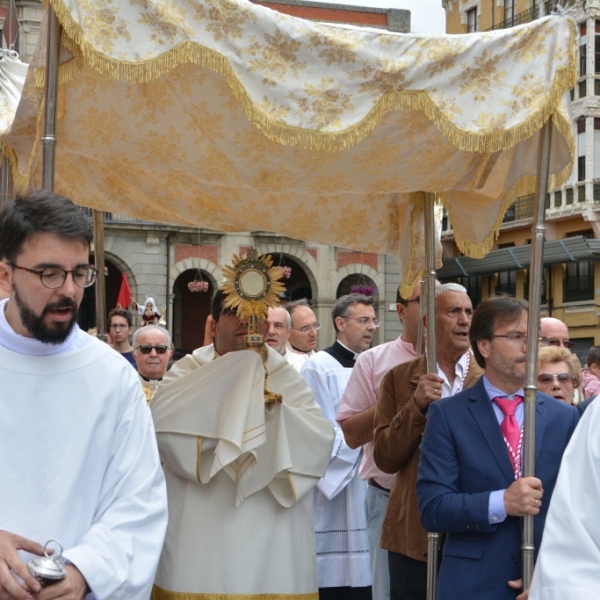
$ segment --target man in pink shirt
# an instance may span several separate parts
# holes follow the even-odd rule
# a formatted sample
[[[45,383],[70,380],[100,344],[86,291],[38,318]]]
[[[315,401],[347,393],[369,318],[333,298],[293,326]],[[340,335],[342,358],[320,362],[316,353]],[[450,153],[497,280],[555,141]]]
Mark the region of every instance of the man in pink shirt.
[[[397,340],[383,344],[368,350],[359,355],[342,398],[336,418],[342,429],[347,445],[351,448],[363,447],[363,456],[359,471],[360,478],[369,482],[366,499],[367,527],[369,536],[372,576],[372,600],[389,600],[389,576],[387,552],[381,549],[380,542],[382,524],[394,476],[382,472],[376,467],[373,456],[373,422],[379,389],[382,379],[391,368],[415,358],[419,325],[419,317],[420,285],[417,286],[408,300],[404,300],[397,291],[396,308],[400,319],[403,324],[403,333]]]

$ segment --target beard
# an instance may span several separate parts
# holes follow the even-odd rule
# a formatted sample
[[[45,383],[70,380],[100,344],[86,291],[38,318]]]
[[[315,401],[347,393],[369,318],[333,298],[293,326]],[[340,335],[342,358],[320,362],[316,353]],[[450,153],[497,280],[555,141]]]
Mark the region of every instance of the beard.
[[[34,338],[43,343],[55,345],[63,343],[72,331],[77,319],[78,311],[78,306],[71,298],[63,298],[57,302],[45,306],[41,314],[37,315],[31,310],[20,296],[16,287],[14,287],[16,305],[17,305],[22,323],[27,330]],[[52,327],[47,326],[44,321],[45,317],[49,311],[60,309],[67,308],[72,309],[72,317],[70,321],[60,322],[54,322]]]

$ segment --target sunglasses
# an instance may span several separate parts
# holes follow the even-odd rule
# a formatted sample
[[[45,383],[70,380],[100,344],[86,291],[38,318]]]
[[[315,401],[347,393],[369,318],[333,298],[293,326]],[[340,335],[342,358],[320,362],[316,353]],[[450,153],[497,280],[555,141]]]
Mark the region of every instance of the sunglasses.
[[[168,348],[166,345],[141,345],[136,348],[136,350],[140,350],[141,353],[146,355],[151,353],[153,349],[160,355],[165,354]]]
[[[572,382],[574,378],[570,373],[564,372],[556,374],[548,373],[543,373],[539,374],[537,379],[539,384],[549,384],[553,382],[556,377],[559,383],[563,383]]]

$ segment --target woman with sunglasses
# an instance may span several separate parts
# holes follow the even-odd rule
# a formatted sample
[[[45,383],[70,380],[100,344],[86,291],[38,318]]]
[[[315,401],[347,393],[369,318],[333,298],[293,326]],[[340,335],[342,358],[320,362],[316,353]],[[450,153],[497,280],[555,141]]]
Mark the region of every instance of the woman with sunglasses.
[[[565,348],[557,346],[547,346],[539,349],[538,360],[538,368],[537,389],[542,392],[568,404],[573,404],[575,390],[579,388],[581,381],[581,369],[578,357]]]

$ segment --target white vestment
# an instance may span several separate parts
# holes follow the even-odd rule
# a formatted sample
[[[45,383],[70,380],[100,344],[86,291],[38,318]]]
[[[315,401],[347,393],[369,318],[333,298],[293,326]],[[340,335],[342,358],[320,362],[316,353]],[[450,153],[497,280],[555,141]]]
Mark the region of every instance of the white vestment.
[[[530,591],[529,600],[600,600],[600,519],[598,505],[600,494],[600,401],[597,397],[586,410],[573,434],[562,459],[559,473],[550,504]]]
[[[104,600],[148,600],[166,529],[167,513],[165,483],[158,456],[153,425],[136,373],[126,361],[106,344],[76,329],[69,339],[81,339],[77,350],[44,356],[25,355],[0,346],[0,527],[43,544],[54,538],[64,546],[63,556],[80,570],[93,592],[89,597]],[[25,564],[33,557],[28,553],[21,553]]]
[[[167,482],[170,519],[153,595],[158,600],[177,598],[214,598],[216,594],[231,594],[238,600],[259,595],[262,600],[277,600],[292,597],[296,600],[317,600],[315,547],[309,491],[327,469],[334,432],[324,419],[306,384],[282,356],[265,345],[269,390],[282,394],[284,403],[264,404],[264,366],[260,355],[253,351],[231,352],[217,359],[212,345],[200,349],[176,363],[166,375],[151,404]]]
[[[304,364],[301,373],[309,385],[325,417],[335,429],[335,438],[331,460],[326,473],[313,491],[313,514],[317,551],[318,587],[363,587],[371,585],[371,573],[370,554],[365,511],[366,482],[360,479],[358,469],[361,457],[361,448],[352,449],[346,444],[342,430],[335,419],[341,399],[352,372],[351,368],[345,367],[326,351],[320,351]]]

